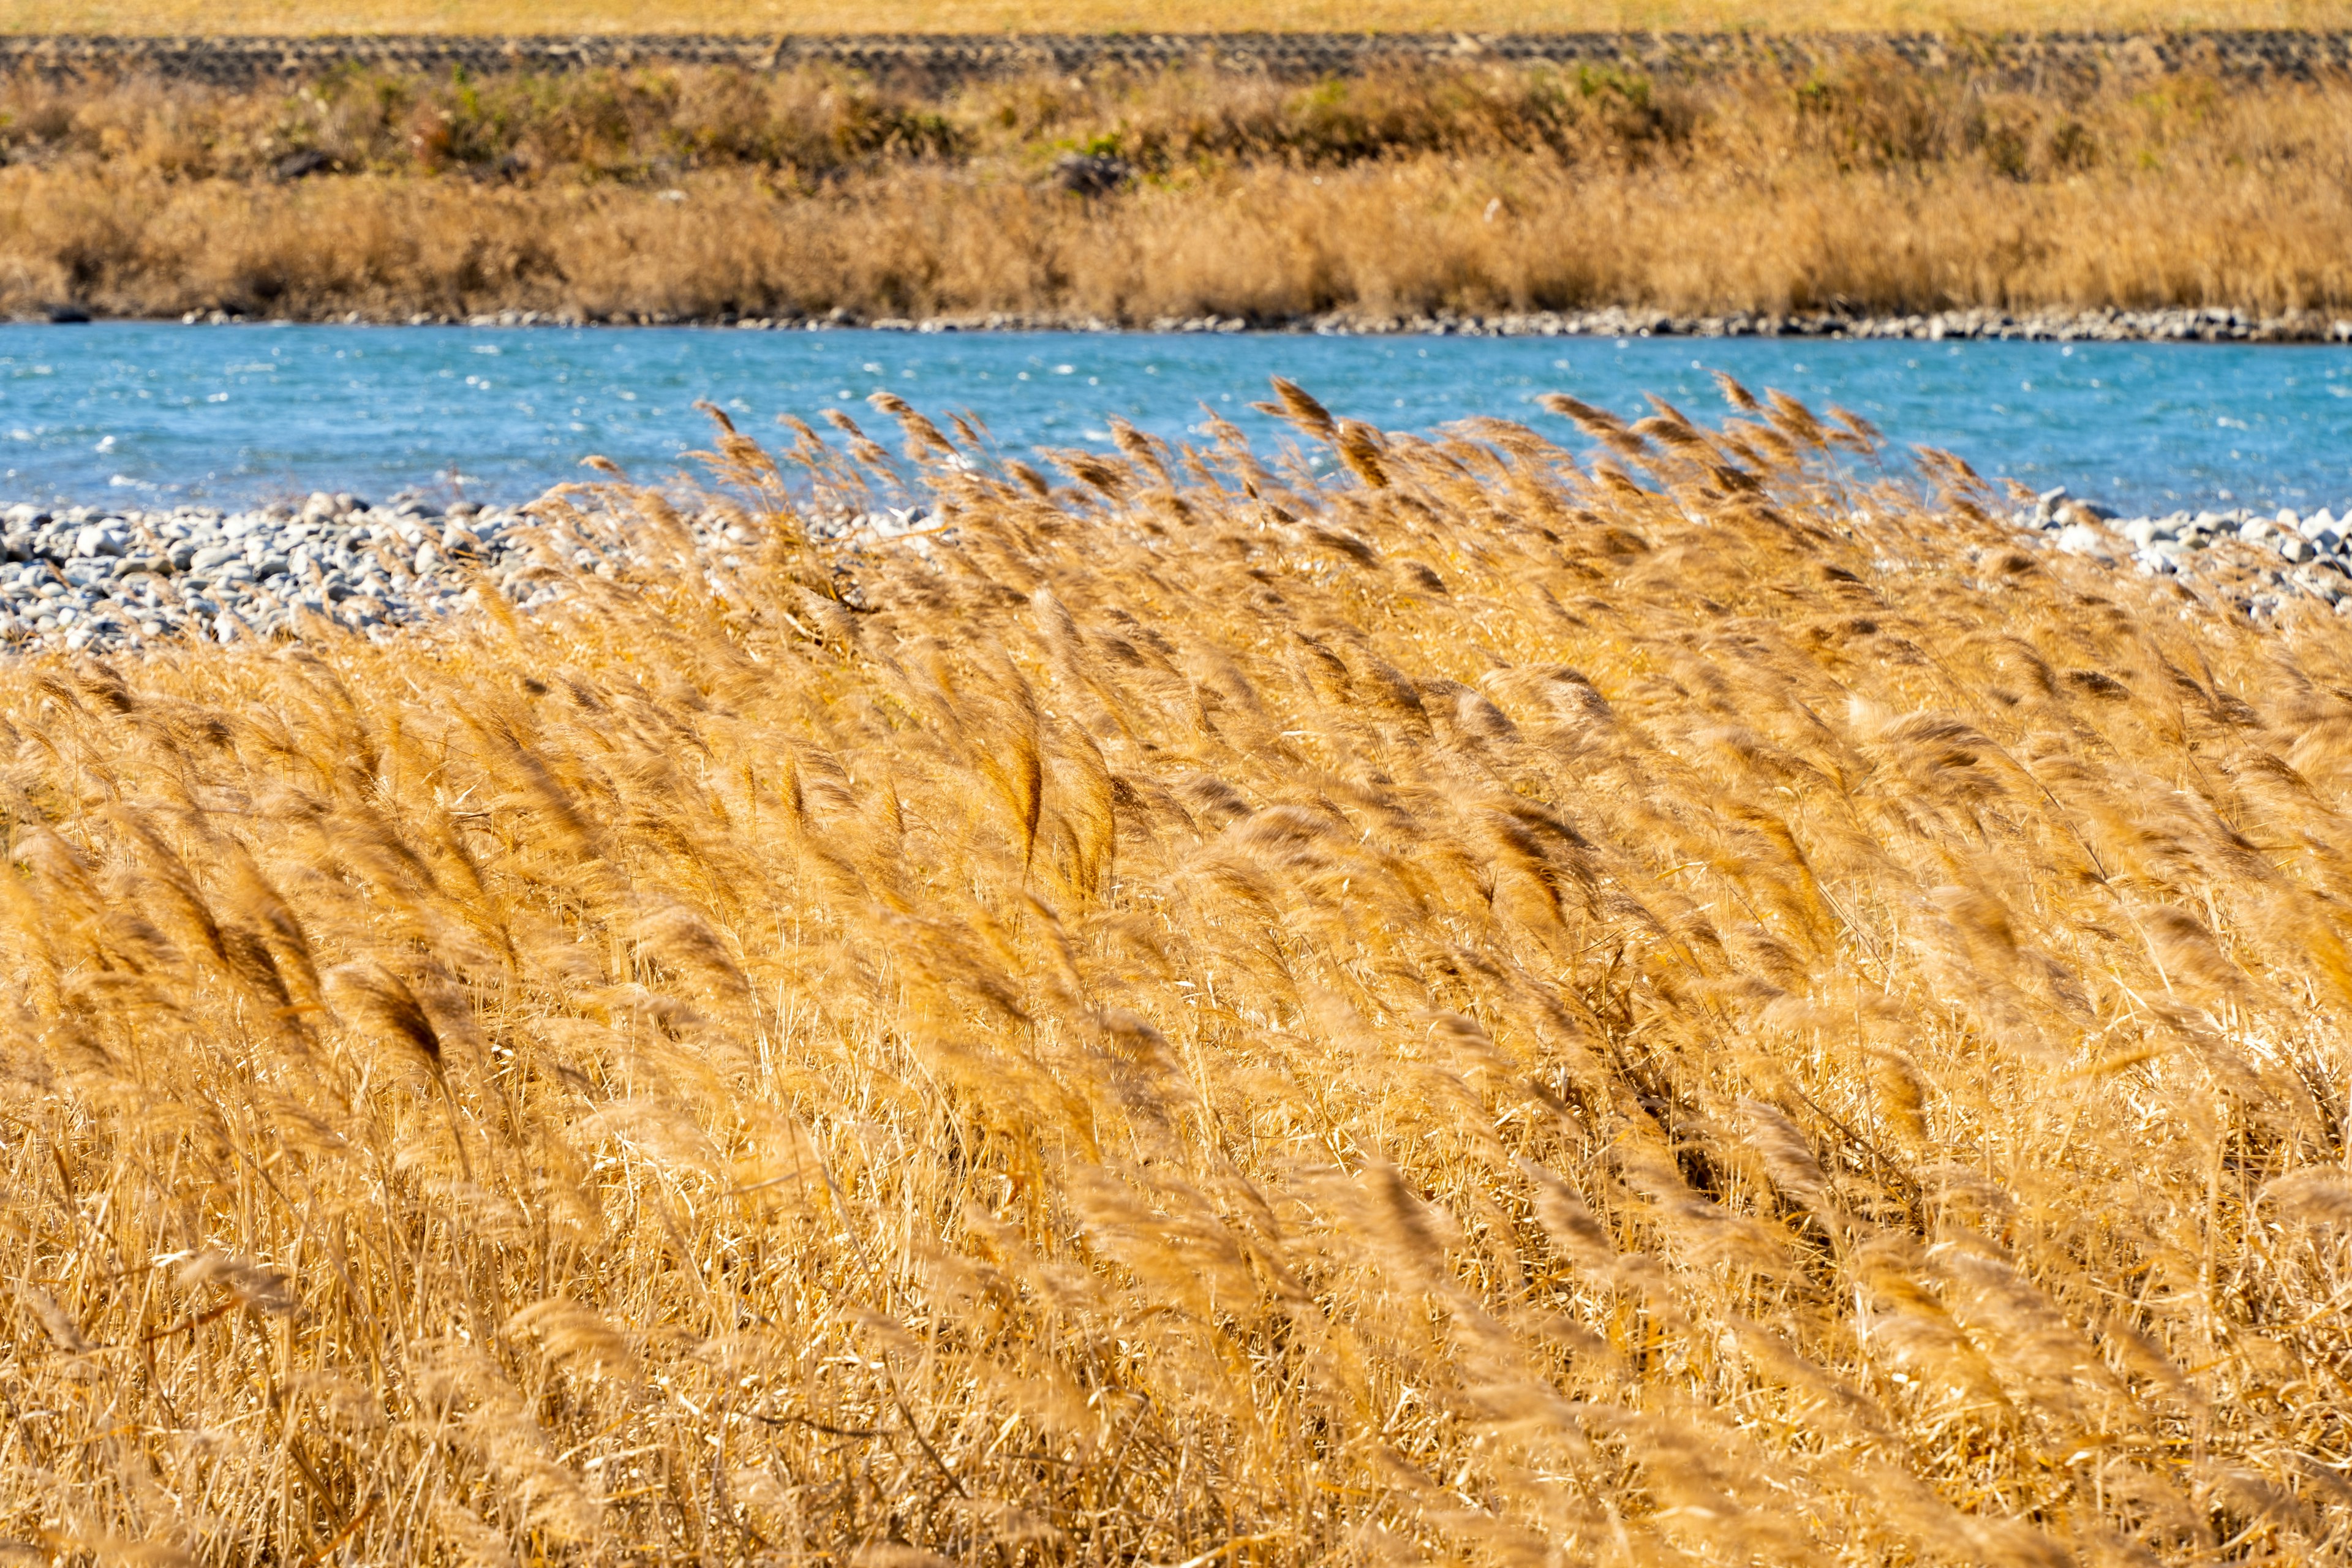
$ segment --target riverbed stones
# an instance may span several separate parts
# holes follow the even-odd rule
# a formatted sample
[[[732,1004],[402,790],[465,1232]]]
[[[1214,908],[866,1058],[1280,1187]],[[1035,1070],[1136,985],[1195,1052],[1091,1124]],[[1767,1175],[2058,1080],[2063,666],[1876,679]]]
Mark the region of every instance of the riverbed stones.
[[[2307,310],[2266,312],[2240,308],[2187,307],[2010,311],[1982,307],[1937,312],[1875,315],[1839,310],[1792,312],[1741,310],[1699,315],[1644,306],[1613,305],[1595,308],[1479,314],[1444,310],[1432,313],[1397,314],[1360,307],[1317,313],[1175,316],[1118,321],[1082,311],[973,311],[929,317],[874,316],[839,305],[825,310],[763,315],[620,311],[599,315],[515,310],[459,315],[347,312],[322,318],[342,322],[503,328],[607,325],[709,326],[776,331],[867,330],[929,333],[972,331],[1227,333],[1253,331],[1333,335],[1416,335],[1475,337],[1694,338],[1749,337],[1904,340],[1926,342],[2009,341],[2055,342],[2352,342],[2352,317]],[[245,319],[218,310],[184,314],[183,322],[228,325]],[[280,320],[319,319],[290,311]]]
[[[129,553],[130,535],[125,528],[107,523],[96,523],[84,526],[76,535],[76,553],[84,557],[109,556],[120,557]]]
[[[172,637],[203,637],[224,641],[268,637],[296,630],[303,615],[317,616],[362,632],[380,631],[450,612],[478,589],[443,543],[443,513],[415,499],[396,509],[375,509],[355,496],[321,493],[309,497],[300,509],[267,507],[229,513],[194,506],[150,511],[77,508],[55,516],[23,504],[0,510],[0,542],[8,559],[0,568],[0,637],[19,647],[106,650]],[[488,567],[526,547],[520,533],[504,547],[468,531],[466,556]],[[488,533],[502,537],[510,531],[495,514]],[[466,513],[479,528],[480,508]]]
[[[299,635],[311,616],[375,638],[478,608],[486,592],[530,611],[568,595],[572,570],[614,577],[628,563],[625,551],[551,530],[526,510],[461,502],[444,509],[413,495],[377,507],[352,494],[319,492],[294,507],[272,505],[231,512],[194,506],[150,510],[72,508],[55,514],[22,504],[0,510],[0,646],[25,650],[121,650],[183,637],[236,643]],[[820,540],[895,539],[928,531],[935,525],[927,507],[815,517],[807,524]],[[759,538],[740,522],[712,512],[688,521],[698,556],[714,569],[736,571],[756,560]]]
[[[550,528],[529,510],[461,502],[443,509],[413,495],[375,506],[354,495],[317,492],[300,504],[229,511],[190,506],[153,510],[0,507],[0,645],[25,650],[129,650],[179,637],[255,642],[300,635],[315,620],[375,638],[478,609],[488,593],[530,611],[571,594],[576,571],[614,577],[630,563],[626,550]],[[2011,516],[2024,542],[2125,572],[2162,577],[2261,619],[2300,601],[2352,612],[2352,554],[2337,511],[2240,509],[2123,517],[2095,500],[2052,489]],[[820,517],[808,524],[820,540],[909,541],[918,549],[942,525],[925,507]],[[697,557],[709,569],[729,572],[754,564],[759,536],[733,519],[709,512],[688,521]]]
[[[2058,530],[2054,541],[2056,548],[2068,553],[2084,556],[2112,564],[2117,557],[2111,542],[2111,535],[2089,522],[2079,520],[2064,522]]]
[[[2070,512],[2071,502],[2053,503],[2053,491],[2020,509],[2010,521],[2033,543],[2148,575],[2171,577],[2259,619],[2276,616],[2296,600],[2311,600],[2352,616],[2352,553],[2331,510],[2203,511],[2122,518],[2100,507],[2097,519]]]

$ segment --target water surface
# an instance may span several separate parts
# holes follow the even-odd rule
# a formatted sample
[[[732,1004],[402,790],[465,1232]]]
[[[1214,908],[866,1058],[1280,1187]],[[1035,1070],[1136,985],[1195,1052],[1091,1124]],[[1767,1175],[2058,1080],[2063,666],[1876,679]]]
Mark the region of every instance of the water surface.
[[[1276,429],[1246,408],[1276,373],[1297,379],[1338,412],[1387,426],[1425,431],[1467,415],[1516,417],[1569,439],[1573,433],[1532,401],[1555,389],[1636,416],[1649,390],[1708,420],[1723,412],[1709,370],[1861,412],[1898,441],[1950,447],[1981,469],[2133,508],[2352,505],[2352,347],[1843,342],[1798,340],[1349,338],[1292,335],[976,334],[684,329],[511,329],[104,323],[0,328],[0,500],[248,503],[330,489],[379,498],[404,489],[509,501],[581,476],[580,458],[601,453],[650,480],[677,473],[682,450],[706,444],[709,425],[691,404],[709,398],[756,437],[780,437],[772,416],[842,406],[872,422],[866,395],[885,388],[931,412],[973,410],[1006,449],[1105,442],[1111,414],[1174,439],[1197,426],[1204,403],[1260,436]]]

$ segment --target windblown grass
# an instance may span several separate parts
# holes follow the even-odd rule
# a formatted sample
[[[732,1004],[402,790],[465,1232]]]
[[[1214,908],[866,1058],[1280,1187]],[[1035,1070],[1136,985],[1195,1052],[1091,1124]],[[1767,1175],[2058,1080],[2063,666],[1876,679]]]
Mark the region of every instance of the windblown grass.
[[[2338,80],[2233,89],[2201,76],[2017,89],[1963,70],[1933,73],[1861,55],[1804,80],[1756,73],[1675,84],[1616,71],[1482,69],[1403,73],[1308,88],[1185,73],[987,83],[933,96],[826,72],[652,71],[467,82],[352,76],[286,91],[236,93],[145,79],[61,85],[24,78],[0,87],[0,310],[67,301],[134,316],[215,309],[306,318],[527,309],[594,316],[1066,314],[1137,323],[1211,312],[1276,321],[1337,310],[1368,315],[1644,305],[1682,311],[2214,306],[2278,310],[2352,309],[2352,88]],[[1055,160],[1075,149],[1116,155],[1137,173],[1131,185],[1092,198],[1055,187]],[[289,153],[314,153],[335,171],[281,184],[269,174]]]
[[[709,576],[668,552],[669,503],[618,481],[544,502],[551,572],[628,529],[654,563],[579,576],[572,611],[403,640],[19,665],[0,679],[4,963],[0,1532],[38,1552],[247,1562],[2114,1563],[2340,1560],[2352,1520],[2346,1369],[2352,647],[2332,617],[2259,631],[2168,590],[2009,547],[1952,464],[1930,503],[1876,479],[1864,432],[1775,398],[1715,434],[1665,408],[1630,430],[1575,405],[1611,455],[1586,467],[1522,426],[1480,421],[1437,443],[1375,433],[1284,392],[1316,464],[1245,451],[1228,427],[1181,453],[1120,428],[1118,453],[1058,455],[1067,489],[908,416],[950,533],[832,556],[807,547],[779,470],[740,436],[722,450],[756,560]],[[887,454],[803,430],[791,455],[835,493]]]
[[[380,32],[495,34],[709,33],[938,33],[1276,30],[1720,30],[2038,29],[2215,27],[2338,27],[2352,23],[2352,6],[2340,0],[956,0],[952,5],[896,0],[855,5],[840,0],[0,0],[0,32],[49,33],[313,35]]]

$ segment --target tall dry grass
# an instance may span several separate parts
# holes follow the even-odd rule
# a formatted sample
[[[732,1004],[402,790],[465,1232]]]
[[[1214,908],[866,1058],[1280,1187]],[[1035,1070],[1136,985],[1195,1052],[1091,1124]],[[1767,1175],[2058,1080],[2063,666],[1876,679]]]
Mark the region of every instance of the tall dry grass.
[[[352,68],[288,84],[237,89],[150,75],[0,76],[0,148],[13,165],[190,180],[266,181],[288,153],[315,153],[336,174],[457,175],[509,184],[660,185],[687,174],[752,169],[793,190],[902,167],[952,167],[995,178],[1039,174],[1073,149],[1118,156],[1149,182],[1264,165],[1326,170],[1430,153],[1470,160],[1534,154],[1570,167],[1725,167],[1744,174],[1786,163],[1928,173],[1979,169],[2011,180],[2049,184],[2090,171],[2223,160],[2286,163],[2339,159],[2346,83],[2232,82],[2196,70],[2154,75],[2122,61],[2102,75],[2053,70],[2033,82],[1958,49],[1950,68],[1913,66],[1887,50],[1863,47],[1806,68],[1725,68],[1691,76],[1654,75],[1633,65],[1401,67],[1306,84],[1192,68],[1027,75],[939,86],[822,66],[777,71],[681,67],[434,76]]]
[[[948,531],[910,544],[812,550],[796,520],[893,460],[866,433],[799,431],[784,467],[722,432],[734,515],[766,542],[739,570],[696,566],[667,500],[617,481],[543,502],[549,571],[578,574],[570,610],[407,639],[18,664],[0,677],[4,963],[0,1535],[50,1561],[1108,1563],[2179,1563],[2340,1561],[2347,1541],[2346,898],[2352,895],[2352,651],[2333,617],[2258,630],[2170,589],[2012,548],[1957,466],[1930,501],[1879,479],[1864,429],[1774,397],[1715,432],[1667,407],[1630,428],[1572,405],[1610,454],[1586,466],[1529,429],[1480,420],[1439,441],[1381,434],[1284,393],[1307,451],[1252,452],[1213,422],[1196,452],[1118,429],[1118,450],[1000,467],[966,428],[905,420]],[[607,579],[582,568],[624,531],[647,552]]]
[[[0,32],[156,35],[403,33],[521,34],[701,33],[941,33],[1277,30],[1683,30],[2109,29],[2341,27],[2352,23],[2352,8],[2338,0],[1567,0],[1508,3],[1499,0],[881,0],[859,5],[830,0],[0,0]]]
[[[0,89],[0,310],[68,301],[134,316],[216,309],[305,318],[526,309],[600,316],[817,313],[1092,315],[1130,323],[1212,312],[1256,318],[1642,305],[1689,311],[2214,305],[2272,310],[2352,309],[2352,89],[2338,81],[2233,89],[2200,77],[2023,89],[1861,58],[1801,81],[1755,74],[1675,85],[1611,71],[1474,70],[1391,76],[1306,89],[1177,74],[983,84],[936,97],[811,70],[772,80],[717,70],[439,82],[357,76],[287,93],[236,94],[145,80],[63,86],[24,77]],[[1137,178],[1118,193],[1087,197],[1057,187],[1055,160],[1075,148],[1122,158]],[[337,171],[287,184],[269,172],[290,153],[315,153]]]
[[[2272,310],[2352,309],[2352,188],[2315,168],[2277,178],[2228,166],[2035,185],[1982,174],[1925,182],[1905,174],[1789,169],[1750,181],[1727,172],[1570,171],[1538,160],[1421,158],[1323,174],[1264,167],[1094,204],[1022,183],[977,184],[948,171],[914,171],[795,196],[730,173],[685,179],[679,201],[625,190],[508,190],[368,177],[279,188],[0,171],[0,310],[72,300],[110,314],[156,316],[207,309],[298,319],[532,310],[593,319],[817,315],[839,307],[866,318],[1014,314],[1136,324],[1208,312],[1275,323],[1328,310],[1367,319],[1641,304],[1685,312],[2210,306]]]

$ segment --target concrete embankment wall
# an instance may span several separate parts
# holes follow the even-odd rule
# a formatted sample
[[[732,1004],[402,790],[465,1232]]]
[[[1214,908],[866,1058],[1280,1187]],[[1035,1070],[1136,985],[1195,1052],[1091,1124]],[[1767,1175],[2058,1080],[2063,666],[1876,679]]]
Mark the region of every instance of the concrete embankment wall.
[[[1469,36],[1417,34],[886,35],[488,37],[454,36],[115,37],[85,35],[0,37],[0,68],[66,74],[149,72],[226,85],[309,77],[348,67],[418,72],[583,69],[660,64],[729,65],[766,71],[818,64],[945,81],[1047,70],[1069,73],[1183,66],[1307,79],[1401,67],[1489,62],[1627,67],[1666,77],[1759,68],[1800,74],[1862,56],[1894,57],[1925,68],[1959,70],[2027,82],[2200,71],[2231,79],[2304,79],[2352,71],[2352,32],[2210,31],[2158,34],[2044,34],[1999,37],[1934,34],[1816,35],[1570,33]]]

